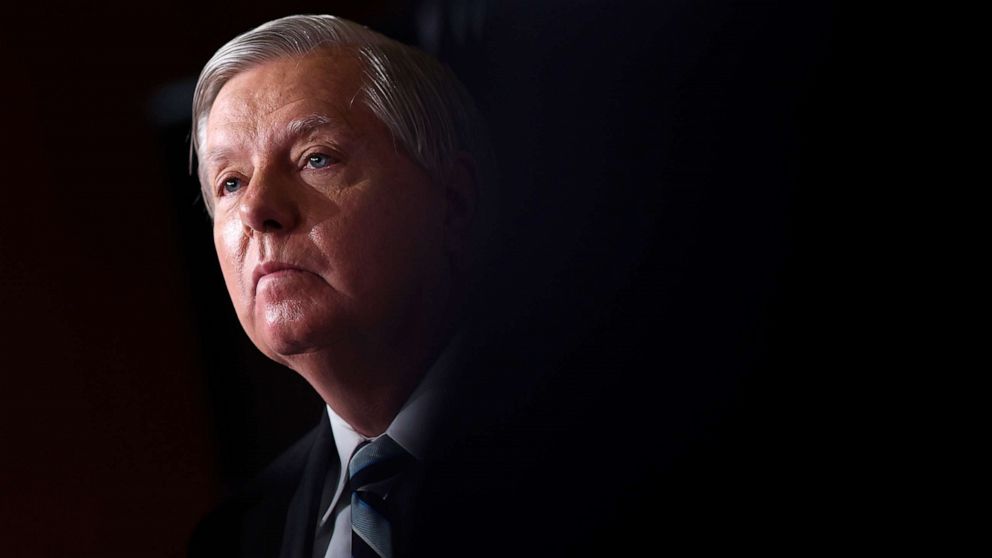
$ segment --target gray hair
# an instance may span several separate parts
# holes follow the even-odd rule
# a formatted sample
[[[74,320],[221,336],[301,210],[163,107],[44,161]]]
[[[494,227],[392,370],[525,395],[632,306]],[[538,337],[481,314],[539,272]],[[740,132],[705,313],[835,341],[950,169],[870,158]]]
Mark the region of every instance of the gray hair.
[[[327,15],[294,15],[268,22],[235,38],[220,48],[207,63],[200,74],[193,97],[193,128],[190,157],[198,156],[204,143],[209,112],[221,88],[235,75],[266,62],[281,58],[305,56],[321,48],[342,47],[356,54],[363,68],[363,82],[359,97],[386,126],[394,138],[412,159],[436,179],[443,177],[461,150],[475,158],[478,182],[484,183],[490,180],[492,158],[484,123],[468,93],[450,70],[427,54],[350,21]],[[201,189],[208,212],[213,213],[210,190],[201,168],[199,174]]]

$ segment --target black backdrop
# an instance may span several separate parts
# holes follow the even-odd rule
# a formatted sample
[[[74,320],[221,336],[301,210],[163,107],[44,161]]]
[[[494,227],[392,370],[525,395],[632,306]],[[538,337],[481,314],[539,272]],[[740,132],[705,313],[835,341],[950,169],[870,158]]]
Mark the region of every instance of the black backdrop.
[[[832,318],[837,299],[828,248],[841,224],[827,214],[839,155],[831,6],[824,2],[647,2],[563,1],[437,2],[252,2],[231,6],[173,3],[140,7],[21,5],[3,14],[3,210],[10,225],[0,239],[3,484],[2,546],[17,555],[177,555],[196,520],[223,495],[247,480],[317,419],[322,405],[301,379],[263,359],[240,331],[221,281],[196,183],[186,174],[189,99],[197,71],[219,45],[250,26],[289,13],[331,12],[434,52],[462,77],[488,117],[500,167],[499,226],[491,248],[492,337],[508,357],[535,363],[517,375],[541,374],[515,420],[521,436],[554,439],[555,452],[579,445],[637,448],[638,462],[615,505],[635,507],[646,492],[676,501],[687,524],[735,518],[756,538],[769,533],[756,526],[755,509],[777,508],[772,518],[800,534],[818,522],[798,519],[827,508],[834,487],[831,421],[844,410],[826,402],[843,337]]]

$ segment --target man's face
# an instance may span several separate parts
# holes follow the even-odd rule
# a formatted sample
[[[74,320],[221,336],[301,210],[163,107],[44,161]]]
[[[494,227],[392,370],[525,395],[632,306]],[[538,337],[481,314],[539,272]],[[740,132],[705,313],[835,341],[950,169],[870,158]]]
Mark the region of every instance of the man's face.
[[[201,160],[214,204],[214,240],[225,281],[241,323],[255,344],[272,359],[288,364],[292,356],[356,344],[385,345],[414,325],[431,295],[444,280],[444,191],[394,143],[387,129],[358,97],[362,72],[358,61],[342,50],[326,50],[308,57],[268,62],[235,76],[223,86],[210,111]]]

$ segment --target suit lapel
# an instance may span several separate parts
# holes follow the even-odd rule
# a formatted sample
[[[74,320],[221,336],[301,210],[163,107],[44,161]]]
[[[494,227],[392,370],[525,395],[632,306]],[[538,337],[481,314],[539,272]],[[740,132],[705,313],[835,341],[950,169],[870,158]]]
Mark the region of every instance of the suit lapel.
[[[286,516],[280,558],[311,558],[313,553],[313,545],[320,505],[321,496],[328,469],[336,460],[334,439],[331,430],[326,411],[322,417],[299,484],[290,502]]]

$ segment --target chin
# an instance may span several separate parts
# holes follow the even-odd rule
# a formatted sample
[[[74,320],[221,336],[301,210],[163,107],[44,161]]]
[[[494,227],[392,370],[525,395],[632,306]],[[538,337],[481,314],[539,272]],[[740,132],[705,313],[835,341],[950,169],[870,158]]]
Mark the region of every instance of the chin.
[[[314,352],[320,348],[308,344],[299,342],[298,340],[274,339],[268,339],[265,344],[259,347],[266,356],[275,361],[288,366],[292,357]]]
[[[297,328],[282,326],[269,326],[260,332],[256,344],[268,357],[280,363],[287,364],[287,360],[291,357],[315,352],[325,347],[329,338],[325,335],[321,335],[311,329],[304,328],[302,332]]]
[[[272,360],[288,366],[293,357],[321,351],[333,344],[350,344],[343,334],[347,331],[357,328],[344,326],[354,322],[339,313],[321,312],[319,308],[309,308],[305,311],[295,312],[291,309],[281,309],[275,312],[270,308],[255,317],[251,337],[257,347]]]

